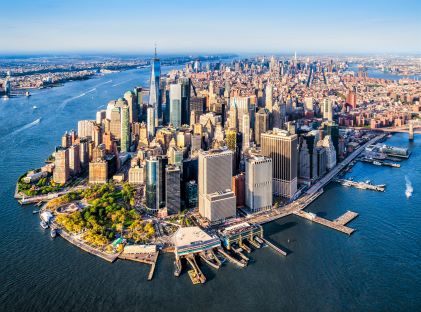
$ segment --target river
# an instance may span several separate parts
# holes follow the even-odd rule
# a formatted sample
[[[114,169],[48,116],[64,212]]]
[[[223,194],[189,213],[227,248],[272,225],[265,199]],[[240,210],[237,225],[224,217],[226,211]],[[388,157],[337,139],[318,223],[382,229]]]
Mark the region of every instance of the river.
[[[194,287],[185,271],[179,278],[173,276],[173,255],[160,256],[153,281],[147,282],[148,266],[128,261],[121,261],[111,264],[82,251],[59,238],[51,239],[49,232],[40,229],[38,217],[33,215],[31,206],[22,207],[12,198],[16,180],[26,169],[39,167],[59,142],[64,131],[77,127],[77,119],[95,119],[95,111],[105,107],[108,101],[117,98],[136,85],[146,85],[149,73],[147,68],[116,73],[89,80],[70,82],[61,87],[35,91],[30,98],[19,97],[0,102],[0,143],[3,147],[0,156],[0,190],[1,194],[0,215],[0,311],[7,311],[184,311],[413,311],[421,309],[421,167],[421,136],[416,135],[415,142],[409,143],[406,134],[397,134],[387,141],[392,145],[409,146],[413,152],[410,159],[402,162],[402,168],[387,168],[358,163],[348,175],[355,179],[387,184],[387,191],[383,193],[348,188],[335,184],[330,184],[323,195],[307,209],[332,220],[349,209],[358,212],[360,216],[348,225],[358,230],[350,237],[293,215],[264,226],[266,237],[292,252],[284,258],[266,247],[251,254],[253,261],[245,270],[226,263],[218,272],[202,266],[207,279],[207,284]],[[408,200],[405,196],[405,174],[414,186],[414,193]]]

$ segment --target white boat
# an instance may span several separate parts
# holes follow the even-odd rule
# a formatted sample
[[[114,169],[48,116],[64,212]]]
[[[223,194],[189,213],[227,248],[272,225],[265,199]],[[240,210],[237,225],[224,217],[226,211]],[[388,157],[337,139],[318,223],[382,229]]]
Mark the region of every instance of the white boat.
[[[50,234],[51,237],[54,238],[57,236],[57,230],[55,229],[51,229]]]
[[[47,229],[49,226],[47,222],[43,221],[42,222],[41,220],[40,225],[43,229]]]
[[[37,106],[34,105],[32,108],[35,109],[37,109]]]
[[[381,163],[377,161],[374,161],[373,164],[376,165],[381,166]]]

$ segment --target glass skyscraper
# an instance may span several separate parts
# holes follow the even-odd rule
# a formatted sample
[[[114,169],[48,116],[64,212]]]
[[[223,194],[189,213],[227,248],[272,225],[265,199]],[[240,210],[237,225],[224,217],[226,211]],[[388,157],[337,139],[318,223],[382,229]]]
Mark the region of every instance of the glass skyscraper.
[[[150,86],[149,105],[155,108],[155,127],[158,126],[158,120],[163,116],[159,116],[159,113],[163,110],[159,108],[161,104],[160,97],[160,75],[161,77],[160,60],[157,58],[156,49],[155,47],[155,53],[154,57],[151,62],[151,71]]]

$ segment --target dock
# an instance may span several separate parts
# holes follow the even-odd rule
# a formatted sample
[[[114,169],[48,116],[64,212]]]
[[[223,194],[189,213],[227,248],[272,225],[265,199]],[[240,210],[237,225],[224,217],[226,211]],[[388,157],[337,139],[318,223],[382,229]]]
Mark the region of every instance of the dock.
[[[247,263],[244,261],[240,261],[236,259],[223,250],[224,249],[220,247],[219,249],[218,247],[218,252],[222,254],[226,259],[234,264],[238,265],[238,266],[243,268],[247,266]]]
[[[126,253],[123,251],[118,257],[119,259],[128,260],[144,263],[150,265],[150,270],[148,274],[148,278],[147,278],[149,281],[152,280],[156,266],[157,260],[159,255],[159,251],[158,251],[154,253],[142,253],[130,254]]]
[[[206,278],[202,272],[201,271],[196,262],[195,258],[193,254],[190,254],[185,257],[188,262],[192,268],[192,270],[188,271],[188,273],[194,285],[200,283],[202,284],[206,282]]]
[[[356,217],[358,216],[358,214],[354,212],[349,211],[340,217],[336,219],[333,221],[322,218],[315,215],[316,214],[306,212],[306,211],[301,210],[299,211],[294,212],[295,215],[302,217],[306,219],[320,224],[325,226],[336,230],[346,234],[350,235],[356,230],[354,229],[346,226],[344,225],[348,223]]]
[[[288,253],[279,247],[272,243],[266,239],[263,238],[262,240],[263,240],[265,244],[277,252],[284,256],[287,256],[288,254]]]

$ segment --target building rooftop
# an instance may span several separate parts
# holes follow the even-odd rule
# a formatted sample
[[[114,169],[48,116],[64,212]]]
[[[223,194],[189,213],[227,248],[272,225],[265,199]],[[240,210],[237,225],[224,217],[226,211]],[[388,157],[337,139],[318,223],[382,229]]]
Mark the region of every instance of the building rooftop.
[[[173,238],[173,240],[175,247],[179,247],[189,245],[193,245],[198,244],[204,241],[208,241],[214,238],[212,237],[198,227],[194,226],[195,227],[186,227],[178,229]]]

